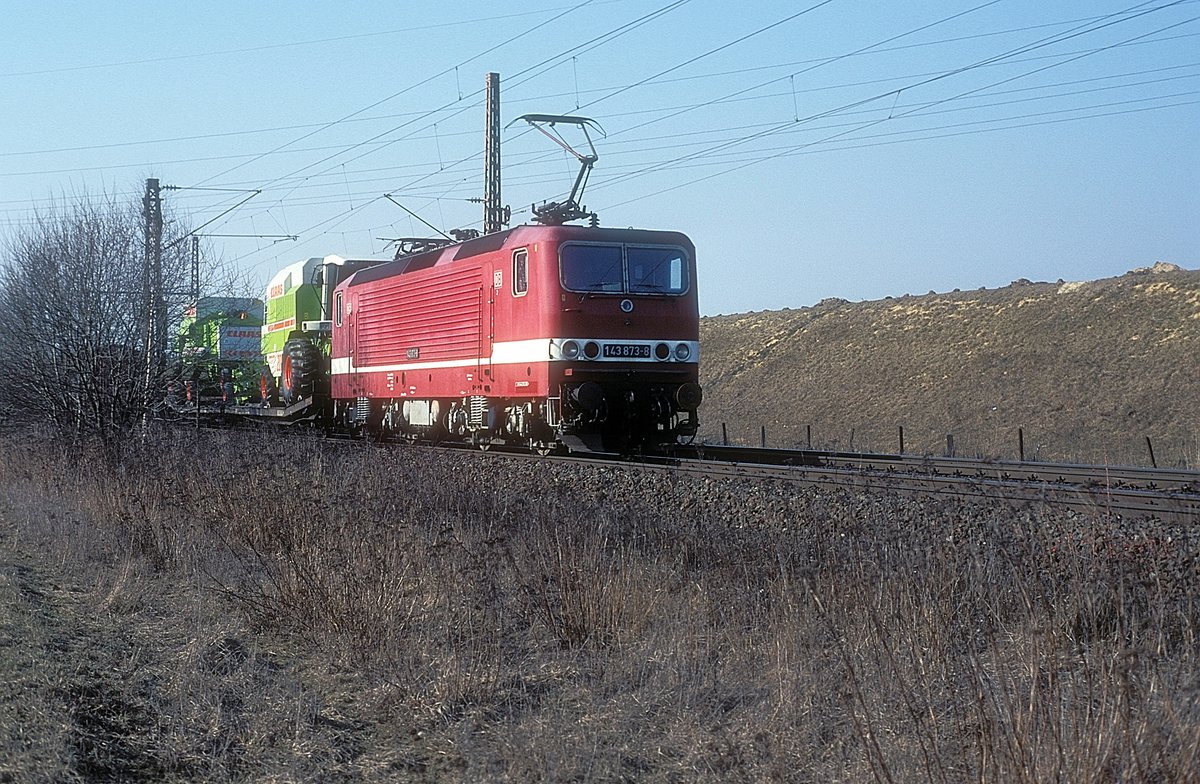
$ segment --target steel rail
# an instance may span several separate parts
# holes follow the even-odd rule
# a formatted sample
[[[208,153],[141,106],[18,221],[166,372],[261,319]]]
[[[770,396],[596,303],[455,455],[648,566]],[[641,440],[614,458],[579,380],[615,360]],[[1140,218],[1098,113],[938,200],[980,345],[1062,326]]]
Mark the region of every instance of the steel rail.
[[[970,475],[952,475],[883,471],[845,466],[832,467],[788,466],[656,456],[626,457],[591,454],[571,454],[542,457],[522,451],[493,449],[487,454],[498,459],[521,460],[545,460],[567,464],[620,466],[632,470],[677,473],[749,481],[778,481],[801,486],[845,489],[866,492],[885,492],[977,503],[1004,504],[1013,508],[1049,508],[1133,519],[1150,517],[1181,524],[1200,523],[1200,493],[1157,489],[1103,487],[1022,479],[1003,479]]]
[[[1126,487],[1200,492],[1200,470],[1042,462],[1029,462],[900,454],[889,454],[737,447],[718,445],[694,445],[674,449],[674,454],[682,458],[737,462],[750,464],[831,468],[840,466],[880,471],[978,477],[1003,480],[1007,479],[1108,487]]]

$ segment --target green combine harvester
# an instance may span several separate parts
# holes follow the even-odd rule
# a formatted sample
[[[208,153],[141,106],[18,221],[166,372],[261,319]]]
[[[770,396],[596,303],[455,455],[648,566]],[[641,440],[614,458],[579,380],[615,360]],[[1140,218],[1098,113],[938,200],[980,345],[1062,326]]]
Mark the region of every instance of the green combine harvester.
[[[174,375],[176,393],[190,403],[234,405],[240,402],[256,402],[260,399],[259,384],[262,362],[260,345],[263,309],[261,299],[246,297],[202,297],[184,313],[176,338],[177,371]]]
[[[332,328],[331,304],[335,287],[358,270],[381,263],[381,259],[347,259],[333,255],[300,261],[281,269],[268,283],[264,322],[261,331],[261,350],[266,366],[262,371],[259,392],[264,406],[290,406],[328,391],[328,361]]]

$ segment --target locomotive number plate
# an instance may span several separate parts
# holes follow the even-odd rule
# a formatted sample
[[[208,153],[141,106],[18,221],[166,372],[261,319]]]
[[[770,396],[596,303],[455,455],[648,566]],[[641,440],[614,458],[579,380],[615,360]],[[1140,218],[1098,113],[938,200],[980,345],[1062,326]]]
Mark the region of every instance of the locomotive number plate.
[[[647,359],[651,357],[651,347],[647,345],[621,344],[605,344],[603,347],[603,356],[607,358],[645,358]]]

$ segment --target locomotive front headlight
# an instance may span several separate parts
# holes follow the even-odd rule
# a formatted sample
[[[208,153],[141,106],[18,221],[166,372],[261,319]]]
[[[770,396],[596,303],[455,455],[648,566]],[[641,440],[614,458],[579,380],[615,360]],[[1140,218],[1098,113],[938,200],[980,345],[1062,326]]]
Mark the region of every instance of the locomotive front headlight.
[[[687,361],[691,356],[691,347],[686,343],[680,343],[676,345],[674,352],[675,359],[678,361]]]
[[[594,341],[588,341],[583,348],[583,354],[586,359],[593,360],[599,356],[600,352],[600,345]]]
[[[666,360],[670,358],[671,351],[669,347],[666,343],[658,343],[654,349],[656,358],[660,360]]]
[[[562,355],[564,359],[573,360],[578,358],[580,354],[580,346],[576,341],[568,340],[563,343],[561,349]]]

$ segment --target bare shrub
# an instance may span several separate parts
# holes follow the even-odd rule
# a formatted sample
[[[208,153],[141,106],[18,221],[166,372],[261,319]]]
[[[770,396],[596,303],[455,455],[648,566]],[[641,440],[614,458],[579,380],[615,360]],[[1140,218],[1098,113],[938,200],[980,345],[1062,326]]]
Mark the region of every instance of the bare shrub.
[[[98,434],[110,449],[121,446],[120,434],[139,421],[151,393],[163,389],[164,377],[145,374],[146,283],[142,216],[134,204],[85,196],[59,205],[9,237],[0,272],[0,327],[7,337],[0,346],[0,394],[8,413],[49,423],[75,433]],[[180,290],[188,268],[184,245],[167,241],[163,258],[164,287],[167,292]],[[180,221],[172,221],[173,231],[186,232]],[[168,323],[179,317],[168,313]]]

